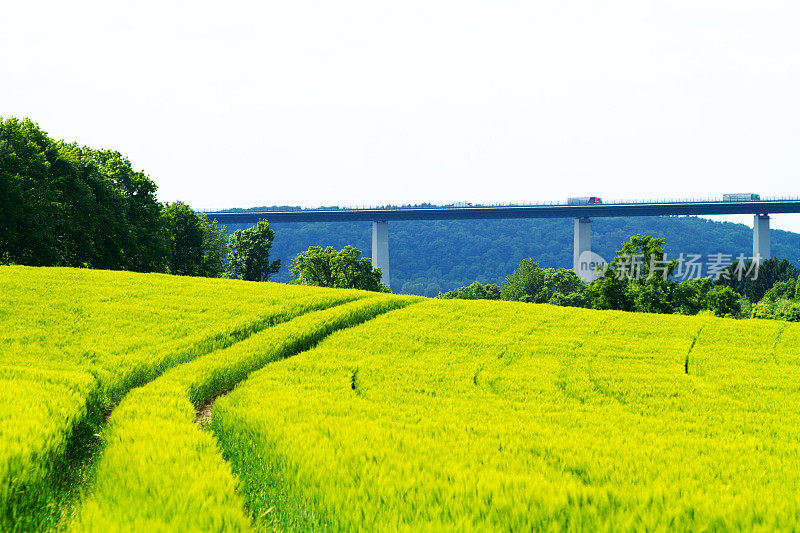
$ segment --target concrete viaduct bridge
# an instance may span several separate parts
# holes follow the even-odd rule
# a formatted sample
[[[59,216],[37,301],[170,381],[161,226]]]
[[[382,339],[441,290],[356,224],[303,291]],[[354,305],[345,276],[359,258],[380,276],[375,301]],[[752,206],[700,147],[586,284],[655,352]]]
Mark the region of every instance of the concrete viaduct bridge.
[[[384,283],[389,283],[388,223],[392,221],[509,219],[524,218],[573,218],[575,231],[573,268],[578,271],[578,260],[582,253],[591,250],[591,219],[604,217],[664,216],[679,215],[719,215],[754,214],[753,257],[771,257],[770,234],[770,214],[789,213],[800,213],[800,197],[739,201],[726,199],[618,201],[583,205],[558,204],[502,205],[462,205],[419,207],[308,209],[289,211],[248,211],[244,212],[206,211],[206,215],[222,224],[254,224],[263,219],[272,223],[295,222],[327,222],[372,221],[372,264],[382,270]]]

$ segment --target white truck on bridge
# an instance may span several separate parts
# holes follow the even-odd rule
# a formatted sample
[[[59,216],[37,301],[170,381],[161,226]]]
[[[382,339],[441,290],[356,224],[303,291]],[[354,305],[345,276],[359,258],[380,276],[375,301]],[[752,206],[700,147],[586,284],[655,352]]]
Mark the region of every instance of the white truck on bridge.
[[[760,201],[760,197],[758,194],[748,193],[732,193],[727,194],[723,194],[723,202],[743,202]]]

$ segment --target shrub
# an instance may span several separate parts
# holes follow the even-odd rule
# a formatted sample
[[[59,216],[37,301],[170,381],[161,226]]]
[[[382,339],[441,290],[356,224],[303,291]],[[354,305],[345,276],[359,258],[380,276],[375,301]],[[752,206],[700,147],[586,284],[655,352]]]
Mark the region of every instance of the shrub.
[[[739,297],[740,311],[739,316],[743,317],[747,317],[751,316],[753,305],[751,301],[747,297],[743,295]]]
[[[791,322],[800,322],[800,302],[787,299],[783,299],[776,302],[775,309],[775,319]]]
[[[712,311],[717,317],[734,316],[738,316],[741,311],[741,306],[739,300],[739,294],[729,287],[725,286],[718,286],[710,290],[707,296],[706,301],[707,308]]]
[[[676,312],[686,315],[697,315],[706,305],[706,297],[708,292],[712,286],[712,282],[710,278],[703,278],[701,279],[692,279],[681,282],[676,285],[673,294],[673,302]]]
[[[769,303],[765,302],[761,302],[753,305],[750,316],[755,319],[773,319],[774,317],[772,307]]]
[[[787,281],[780,281],[774,284],[774,286],[766,292],[762,300],[766,300],[772,302],[776,302],[779,300],[784,299],[791,300],[795,295],[797,282],[794,280],[789,280]]]
[[[634,311],[634,301],[627,288],[626,282],[618,279],[612,275],[608,275],[599,278],[591,283],[586,290],[587,295],[590,299],[592,308],[600,310],[613,310]]]
[[[589,300],[584,293],[573,293],[567,294],[555,293],[548,302],[549,304],[564,307],[568,307],[589,308],[591,304]]]
[[[488,300],[496,300],[500,298],[500,288],[495,284],[483,285],[477,281],[466,287],[460,287],[445,293],[440,292],[437,298],[442,299],[456,299],[479,300],[485,299]]]

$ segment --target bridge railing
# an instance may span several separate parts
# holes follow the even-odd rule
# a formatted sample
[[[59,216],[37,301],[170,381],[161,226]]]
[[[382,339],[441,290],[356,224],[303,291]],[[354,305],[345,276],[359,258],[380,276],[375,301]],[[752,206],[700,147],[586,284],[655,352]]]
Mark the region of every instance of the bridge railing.
[[[398,210],[411,209],[439,209],[443,208],[458,209],[490,208],[495,207],[501,208],[516,207],[536,207],[565,206],[569,205],[567,201],[547,201],[543,202],[520,202],[471,204],[459,203],[436,205],[431,204],[403,205],[353,205],[332,207],[328,206],[314,207],[302,207],[294,209],[281,208],[276,211],[282,212],[317,211],[356,211],[394,209]],[[742,203],[740,202],[727,202],[721,197],[706,197],[704,198],[661,198],[639,199],[612,199],[603,201],[603,205],[668,204],[701,203]],[[800,196],[762,196],[759,201],[764,202],[787,201],[800,201]],[[206,208],[197,211],[206,213],[215,212],[239,212],[243,213],[252,212],[257,209],[210,209]]]

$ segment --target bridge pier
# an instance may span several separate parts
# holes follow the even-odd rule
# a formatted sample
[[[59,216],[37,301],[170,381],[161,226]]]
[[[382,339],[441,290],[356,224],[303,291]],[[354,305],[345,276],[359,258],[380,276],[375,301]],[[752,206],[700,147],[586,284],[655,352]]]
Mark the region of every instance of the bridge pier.
[[[763,260],[769,259],[771,255],[770,224],[770,216],[767,214],[758,214],[754,216],[753,245],[753,257]]]
[[[388,221],[374,221],[372,227],[372,262],[373,268],[380,268],[382,272],[381,282],[387,285],[390,285],[389,270],[388,226]]]
[[[576,218],[574,221],[574,246],[573,269],[580,277],[580,258],[583,253],[591,250],[591,222],[589,218],[583,217],[585,218]]]

